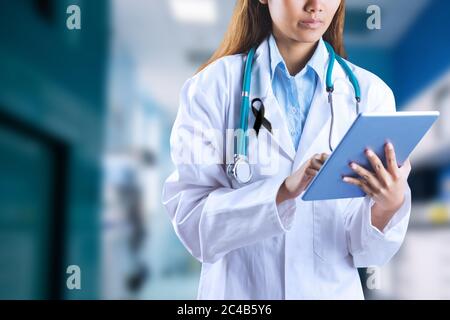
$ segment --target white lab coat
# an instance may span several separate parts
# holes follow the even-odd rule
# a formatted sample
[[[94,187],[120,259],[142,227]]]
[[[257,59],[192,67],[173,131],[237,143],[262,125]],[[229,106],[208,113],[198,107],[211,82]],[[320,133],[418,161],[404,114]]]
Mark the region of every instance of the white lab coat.
[[[270,159],[277,163],[276,170],[267,170],[268,162],[252,164],[253,176],[249,184],[241,187],[227,177],[224,157],[234,153],[218,140],[224,137],[201,134],[195,131],[214,128],[225,134],[225,130],[238,127],[241,98],[242,71],[246,55],[234,55],[220,59],[187,81],[181,91],[180,106],[171,137],[172,158],[176,165],[176,170],[166,181],[163,190],[163,201],[178,237],[190,253],[202,263],[198,299],[364,299],[357,268],[386,264],[398,250],[406,233],[411,207],[411,194],[408,186],[405,202],[382,232],[371,225],[370,208],[374,202],[370,197],[349,199],[305,202],[299,198],[286,201],[277,206],[275,200],[278,189],[285,178],[316,153],[328,152],[328,138],[331,115],[324,83],[319,80],[297,151],[294,150],[283,109],[279,106],[271,88],[268,40],[265,40],[256,50],[250,99],[260,97],[265,105],[265,116],[279,132],[272,135],[262,128],[259,137],[250,137],[249,148],[250,157],[272,144]],[[336,63],[333,74],[335,115],[333,145],[336,146],[355,118],[354,91],[342,68]],[[395,111],[395,103],[392,91],[380,78],[361,68],[349,63],[360,83],[362,96],[361,111]],[[210,164],[183,162],[176,150],[181,144],[193,153],[195,148],[211,148]],[[191,139],[179,140],[180,131],[191,133]],[[255,119],[250,111],[249,128],[253,127]]]

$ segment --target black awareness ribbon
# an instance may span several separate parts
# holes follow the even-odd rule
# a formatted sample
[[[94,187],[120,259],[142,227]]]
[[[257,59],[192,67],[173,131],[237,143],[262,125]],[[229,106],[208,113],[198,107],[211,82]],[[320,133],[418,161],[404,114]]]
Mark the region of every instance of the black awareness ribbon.
[[[271,133],[272,133],[272,127],[270,122],[264,117],[265,111],[265,110],[264,106],[262,102],[259,98],[254,98],[251,103],[252,111],[255,117],[255,122],[253,128],[256,132],[257,136],[259,133],[259,131],[262,125],[264,127]],[[260,104],[259,108],[254,107],[256,103]]]

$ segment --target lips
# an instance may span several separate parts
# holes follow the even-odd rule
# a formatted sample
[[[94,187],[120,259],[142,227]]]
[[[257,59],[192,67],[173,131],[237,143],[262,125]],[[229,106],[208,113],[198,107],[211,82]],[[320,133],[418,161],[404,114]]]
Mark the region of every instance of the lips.
[[[316,29],[320,28],[323,24],[323,21],[319,19],[307,19],[299,21],[299,25],[305,28],[310,29]]]

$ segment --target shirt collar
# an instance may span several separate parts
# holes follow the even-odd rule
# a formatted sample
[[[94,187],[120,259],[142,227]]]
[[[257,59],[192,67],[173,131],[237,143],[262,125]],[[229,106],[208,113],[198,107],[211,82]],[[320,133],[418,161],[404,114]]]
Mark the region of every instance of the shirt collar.
[[[328,58],[328,52],[326,47],[322,38],[319,41],[319,42],[313,55],[307,63],[306,67],[307,66],[311,67],[316,73],[319,77],[321,82],[325,80],[324,74],[325,74],[326,65]],[[271,34],[269,38],[270,58],[271,74],[272,80],[276,69],[280,64],[288,74],[288,72],[284,60],[280,53],[273,34]]]

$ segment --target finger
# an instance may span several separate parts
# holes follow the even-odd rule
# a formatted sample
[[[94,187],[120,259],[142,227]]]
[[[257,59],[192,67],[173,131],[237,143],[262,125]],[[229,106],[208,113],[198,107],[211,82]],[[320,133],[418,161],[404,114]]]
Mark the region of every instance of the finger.
[[[368,195],[371,197],[375,197],[376,194],[374,190],[364,181],[362,181],[362,184],[360,188]]]
[[[316,154],[312,157],[311,161],[314,161],[315,160],[319,162],[319,163],[323,163],[324,162],[323,157],[323,155],[321,154]]]
[[[396,158],[395,150],[393,144],[389,142],[385,146],[385,151],[387,163],[387,167],[389,172],[395,180],[399,179],[400,178],[400,174]]]
[[[304,184],[303,189],[306,189],[310,184],[314,178],[313,176],[306,176],[305,181],[304,179]]]
[[[307,168],[311,166],[311,161],[312,163],[313,158],[309,158],[311,159],[306,160],[300,167],[296,172],[300,173],[301,175],[306,169]]]
[[[362,178],[367,181],[371,189],[377,191],[381,189],[381,187],[380,183],[375,175],[371,172],[359,165],[353,162],[350,165],[353,171],[354,171]]]
[[[321,162],[317,159],[313,159],[311,162],[310,168],[312,168],[318,170],[322,167],[323,163]]]
[[[329,154],[323,153],[322,152],[321,157],[322,162],[324,162],[329,158]]]
[[[386,170],[382,162],[376,154],[376,153],[371,150],[372,149],[367,149],[365,152],[366,155],[375,173],[382,185],[386,187],[389,183],[390,178],[389,174]]]
[[[373,197],[374,195],[375,197],[375,191],[363,180],[351,177],[344,177],[343,180],[345,182],[357,186],[367,194]]]
[[[306,175],[314,177],[318,172],[317,170],[310,168],[308,168],[305,172]]]

